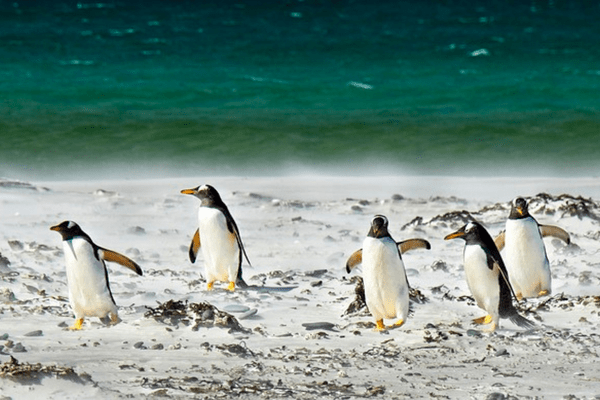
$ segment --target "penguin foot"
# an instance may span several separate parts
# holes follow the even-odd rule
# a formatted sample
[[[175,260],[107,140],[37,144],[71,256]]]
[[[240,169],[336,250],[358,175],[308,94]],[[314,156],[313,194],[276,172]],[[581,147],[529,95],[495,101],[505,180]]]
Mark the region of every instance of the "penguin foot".
[[[235,283],[234,281],[230,281],[228,286],[227,289],[228,290],[233,292],[234,290],[235,292]]]
[[[70,330],[81,330],[82,328],[83,323],[84,319],[82,318],[80,318],[75,321],[74,325],[68,328]]]
[[[550,291],[548,290],[542,290],[538,293],[538,297],[545,296],[550,294]]]
[[[489,328],[483,330],[483,332],[489,333],[494,332],[497,328],[497,324],[494,322],[492,322]]]
[[[490,324],[488,323],[492,322],[492,316],[488,314],[484,317],[476,318],[472,321],[476,324]]]
[[[214,281],[212,282],[208,282],[207,285],[207,290],[211,291],[212,290],[213,290],[214,285]]]
[[[114,314],[110,314],[110,325],[115,325],[122,321],[121,320],[116,313]]]
[[[398,328],[402,326],[405,322],[404,319],[400,319],[396,322],[395,322],[393,326],[396,328]]]
[[[377,320],[376,322],[376,326],[375,331],[379,331],[380,332],[385,331],[385,329],[386,329],[384,324],[383,319],[381,320]]]

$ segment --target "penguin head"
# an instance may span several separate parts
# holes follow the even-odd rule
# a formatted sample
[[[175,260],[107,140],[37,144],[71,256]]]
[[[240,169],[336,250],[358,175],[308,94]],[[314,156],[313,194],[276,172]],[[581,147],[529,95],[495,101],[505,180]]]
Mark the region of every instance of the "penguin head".
[[[181,190],[181,193],[184,194],[192,195],[200,199],[203,206],[209,206],[217,204],[223,204],[219,194],[215,188],[210,185],[205,184],[191,189],[187,189]]]
[[[464,240],[468,243],[482,242],[482,238],[489,237],[489,235],[483,226],[477,222],[469,222],[458,230],[444,237],[444,240],[447,240],[459,238]]]
[[[382,237],[389,236],[388,227],[388,220],[385,216],[381,215],[375,215],[371,222],[371,226],[369,231],[368,236],[376,238],[380,238]]]
[[[57,231],[62,236],[63,240],[68,240],[74,237],[79,236],[87,236],[82,230],[78,224],[72,221],[64,221],[57,225],[51,227],[50,230]]]
[[[516,197],[511,203],[511,209],[509,217],[510,219],[514,219],[525,218],[529,216],[528,209],[528,204],[525,199],[521,197]]]

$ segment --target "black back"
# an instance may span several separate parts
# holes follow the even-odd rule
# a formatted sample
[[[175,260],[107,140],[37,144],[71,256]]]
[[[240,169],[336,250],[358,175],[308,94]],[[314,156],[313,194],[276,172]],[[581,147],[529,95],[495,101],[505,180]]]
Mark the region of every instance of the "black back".
[[[499,311],[500,317],[507,317],[514,314],[516,311],[512,302],[514,294],[512,287],[509,282],[507,270],[501,256],[493,239],[485,228],[479,222],[471,222],[460,229],[464,231],[463,237],[467,245],[478,245],[486,253],[487,265],[492,271],[496,263],[500,271],[498,278],[499,288]]]

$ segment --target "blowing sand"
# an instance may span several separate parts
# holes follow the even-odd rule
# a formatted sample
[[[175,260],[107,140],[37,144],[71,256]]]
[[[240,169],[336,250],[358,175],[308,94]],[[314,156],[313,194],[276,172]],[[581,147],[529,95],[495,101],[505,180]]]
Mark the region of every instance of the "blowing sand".
[[[0,179],[0,398],[139,398],[146,396],[170,398],[263,398],[334,399],[372,397],[390,399],[426,398],[489,399],[518,398],[600,398],[599,325],[600,179],[409,177],[193,177],[161,180],[61,182],[19,182]],[[530,213],[542,224],[557,225],[571,233],[572,245],[548,237],[545,242],[553,276],[552,295],[520,304],[521,313],[537,323],[534,329],[526,331],[504,319],[495,333],[484,333],[470,321],[485,314],[471,299],[462,270],[462,243],[442,239],[472,217],[483,223],[493,236],[503,230],[511,199],[518,195],[531,198]],[[347,257],[360,247],[374,213],[388,216],[390,233],[397,240],[419,237],[430,241],[432,250],[415,250],[403,256],[411,288],[421,296],[413,298],[410,316],[403,327],[382,333],[374,332],[374,321],[365,309],[347,312],[354,299],[359,268],[348,276],[344,268]],[[117,264],[108,264],[111,286],[122,323],[106,327],[97,318],[87,319],[81,332],[65,330],[75,322],[68,303],[65,266],[60,236],[48,228],[64,220],[74,220],[99,245],[125,254],[142,266],[145,276],[139,277]],[[179,190],[205,183],[215,186],[236,220],[253,267],[243,264],[246,283],[257,286],[294,287],[290,291],[225,290],[226,284],[215,284],[215,291],[206,291],[202,256],[192,265],[186,253],[196,226],[197,199],[179,194]]]

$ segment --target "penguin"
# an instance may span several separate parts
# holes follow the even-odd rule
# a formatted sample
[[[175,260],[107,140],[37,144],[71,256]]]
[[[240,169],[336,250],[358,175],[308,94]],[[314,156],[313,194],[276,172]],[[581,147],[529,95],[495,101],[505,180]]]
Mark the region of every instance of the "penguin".
[[[207,289],[212,291],[215,281],[229,282],[227,289],[234,292],[236,285],[244,288],[248,286],[242,278],[242,253],[251,267],[251,264],[246,253],[238,228],[231,214],[215,188],[209,185],[203,185],[195,188],[181,190],[181,194],[193,195],[201,201],[198,211],[198,222],[199,226],[194,235],[189,250],[189,258],[192,263],[196,261],[198,250],[202,249],[205,265],[207,284]]]
[[[464,269],[468,286],[478,306],[486,311],[489,315],[473,320],[477,324],[492,324],[487,331],[491,332],[498,328],[500,318],[507,318],[520,327],[529,328],[533,327],[534,323],[519,315],[512,302],[514,294],[508,278],[505,266],[498,250],[492,238],[484,227],[477,222],[470,222],[456,231],[446,236],[444,240],[460,238],[466,241],[463,254]]]
[[[385,331],[384,319],[398,318],[393,327],[399,327],[403,325],[408,317],[409,305],[409,286],[402,257],[400,251],[407,251],[414,248],[430,248],[429,242],[421,239],[413,239],[396,243],[388,232],[389,221],[384,215],[375,215],[371,222],[371,227],[363,243],[363,248],[353,253],[349,258],[346,264],[346,269],[349,274],[356,265],[363,263],[363,277],[366,303],[370,313],[375,318],[377,331]]]
[[[140,266],[130,259],[118,253],[101,247],[95,244],[89,236],[74,221],[65,221],[57,225],[53,226],[49,230],[57,231],[62,237],[66,266],[70,305],[75,315],[76,321],[69,329],[74,330],[81,330],[85,317],[97,317],[106,323],[115,324],[120,322],[115,301],[110,288],[108,274],[105,261],[118,263],[132,270],[139,275],[144,275]]]
[[[518,299],[543,296],[551,293],[551,274],[549,262],[543,240],[547,236],[555,236],[570,245],[570,237],[568,233],[559,227],[539,224],[528,212],[528,204],[524,198],[518,197],[511,202],[511,210],[504,230],[494,239],[499,250],[503,251],[509,278]]]

